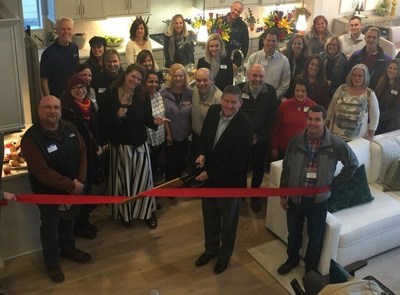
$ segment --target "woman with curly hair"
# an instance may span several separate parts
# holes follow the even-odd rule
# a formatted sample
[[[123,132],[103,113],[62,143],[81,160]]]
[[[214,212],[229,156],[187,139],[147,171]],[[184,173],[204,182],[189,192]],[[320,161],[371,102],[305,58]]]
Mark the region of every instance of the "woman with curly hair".
[[[181,14],[175,14],[172,18],[167,31],[164,37],[164,46],[163,50],[165,59],[165,67],[169,68],[173,63],[179,63],[185,66],[186,65],[191,63],[195,64],[194,53],[194,45],[190,37],[190,33],[187,29],[186,24],[184,18]]]
[[[324,46],[327,39],[327,38],[331,36],[332,34],[328,29],[328,22],[324,15],[319,15],[314,18],[312,28],[311,26],[311,31],[306,34],[306,38],[308,42],[308,46],[310,55],[313,54],[319,54],[324,51]]]
[[[380,112],[379,122],[376,134],[384,133],[400,129],[400,59],[393,59],[388,65],[385,73],[379,80],[376,89],[376,93],[378,100]]]

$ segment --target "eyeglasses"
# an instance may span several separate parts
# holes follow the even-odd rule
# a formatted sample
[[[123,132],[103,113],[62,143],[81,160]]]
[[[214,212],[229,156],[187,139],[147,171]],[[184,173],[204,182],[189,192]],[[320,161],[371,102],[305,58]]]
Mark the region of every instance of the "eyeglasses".
[[[60,106],[56,105],[55,106],[49,105],[45,105],[43,106],[38,106],[41,108],[46,109],[44,110],[49,111],[53,110],[58,111],[60,110]]]
[[[353,72],[352,77],[359,78],[364,78],[364,75],[362,74],[354,74]]]
[[[71,88],[72,91],[77,91],[81,90],[83,91],[87,91],[87,87],[84,85],[78,85]]]

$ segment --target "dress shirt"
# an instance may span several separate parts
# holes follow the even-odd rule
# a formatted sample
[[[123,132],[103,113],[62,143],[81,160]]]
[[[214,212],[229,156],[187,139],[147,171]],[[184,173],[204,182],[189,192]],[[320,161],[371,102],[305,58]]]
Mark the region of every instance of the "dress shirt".
[[[365,45],[364,35],[362,34],[361,33],[357,40],[352,40],[351,33],[347,33],[349,34],[344,34],[339,37],[340,40],[342,44],[342,51],[347,57],[351,56],[352,53],[358,50],[361,50]]]
[[[260,64],[264,67],[266,74],[263,81],[275,87],[278,99],[281,99],[284,95],[289,87],[291,75],[290,74],[290,66],[288,58],[276,50],[272,56],[267,56],[263,49],[252,54],[248,59],[249,67],[256,63]]]

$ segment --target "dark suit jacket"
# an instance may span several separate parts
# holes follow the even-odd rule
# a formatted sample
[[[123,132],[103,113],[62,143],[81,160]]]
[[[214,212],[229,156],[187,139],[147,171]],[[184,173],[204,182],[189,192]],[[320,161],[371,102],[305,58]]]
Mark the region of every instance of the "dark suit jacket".
[[[220,66],[221,65],[217,75],[214,80],[215,80],[215,84],[222,92],[226,86],[234,84],[233,83],[233,64],[232,60],[228,57],[226,57],[221,60]],[[211,71],[211,64],[206,61],[204,57],[198,60],[197,69],[202,68],[207,68]]]
[[[223,133],[214,148],[213,147],[215,137],[220,117],[221,105],[211,105],[204,122],[200,138],[200,150],[199,155],[204,155],[206,160],[205,165],[205,169],[209,178],[205,184],[208,187],[245,187],[243,179],[245,175],[245,165],[247,158],[252,146],[253,136],[253,128],[251,122],[241,110],[238,111]]]

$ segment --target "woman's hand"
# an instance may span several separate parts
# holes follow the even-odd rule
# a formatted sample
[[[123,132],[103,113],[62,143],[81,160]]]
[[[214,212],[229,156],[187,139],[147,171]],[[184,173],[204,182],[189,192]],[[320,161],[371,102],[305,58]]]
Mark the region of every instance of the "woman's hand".
[[[167,118],[162,117],[158,116],[159,117],[155,117],[153,123],[154,121],[154,124],[159,126],[165,124],[166,122],[170,122],[171,121]]]
[[[127,107],[120,107],[117,112],[117,117],[120,118],[124,118],[126,115],[128,110]]]

